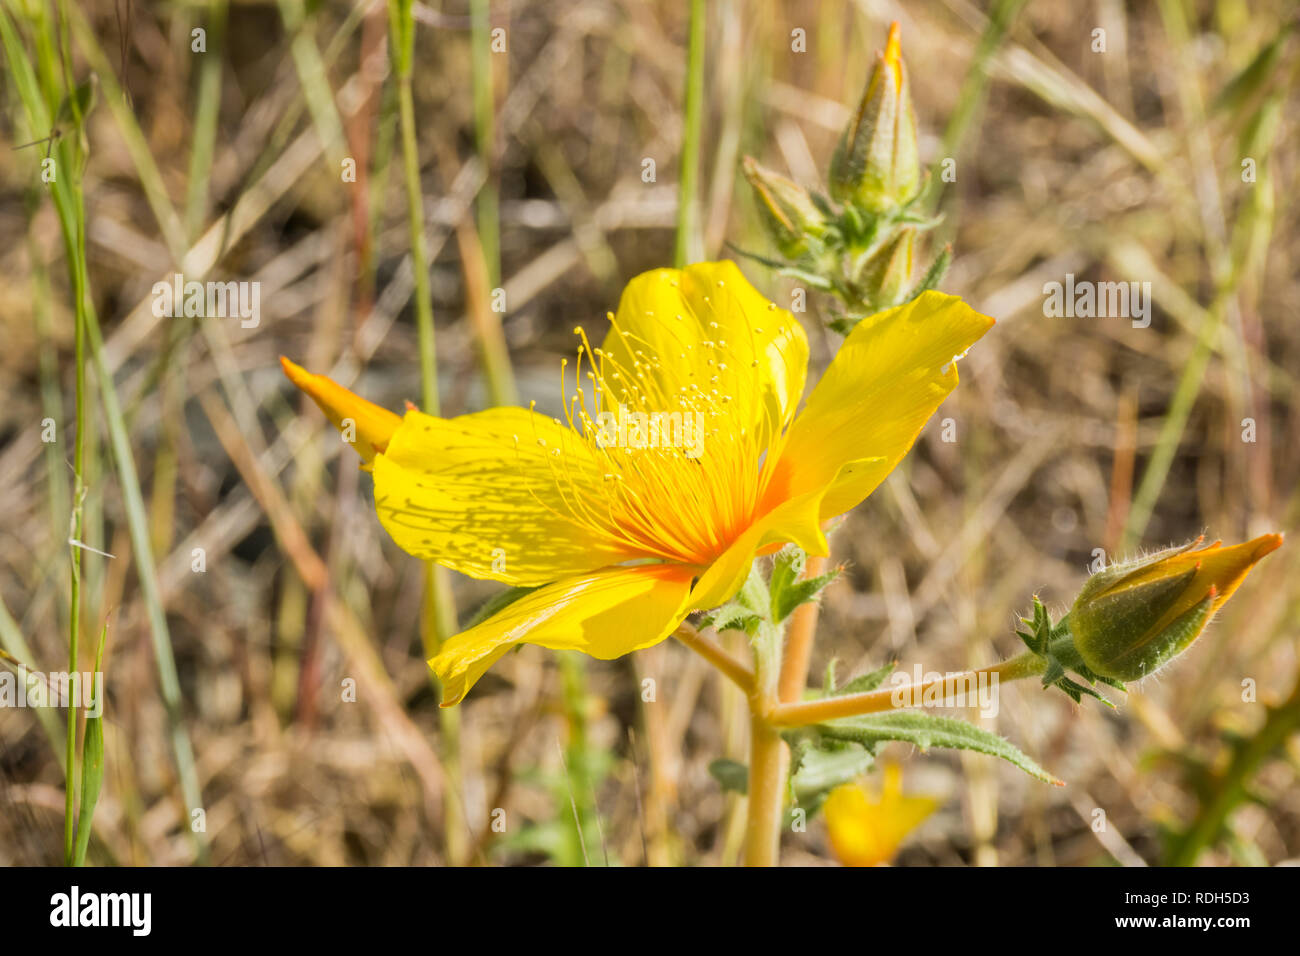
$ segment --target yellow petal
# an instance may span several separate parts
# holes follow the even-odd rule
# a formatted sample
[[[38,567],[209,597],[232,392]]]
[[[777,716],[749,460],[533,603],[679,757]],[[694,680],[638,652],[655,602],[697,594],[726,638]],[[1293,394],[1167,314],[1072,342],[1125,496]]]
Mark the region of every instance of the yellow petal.
[[[354,446],[365,462],[370,463],[378,452],[383,451],[392,435],[401,423],[399,416],[358,396],[324,376],[310,373],[281,355],[282,369],[291,382],[312,398],[335,427],[346,434],[350,431],[355,435]]]
[[[712,562],[698,580],[691,595],[690,606],[694,609],[705,610],[717,607],[738,592],[746,578],[756,554],[765,553],[769,545],[795,544],[810,554],[824,556],[828,553],[828,545],[820,523],[821,501],[826,489],[821,488],[786,502],[754,521],[749,528],[733,541],[727,549]]]
[[[959,298],[930,290],[909,303],[863,321],[850,334],[790,428],[767,491],[768,502],[795,498],[819,487],[828,488],[820,506],[823,521],[848,510],[864,500],[892,470],[911,447],[924,424],[957,384],[956,360],[994,324],[992,319],[973,311]]]
[[[373,465],[376,505],[381,522],[402,550],[469,575],[519,585],[538,585],[578,573],[644,556],[581,518],[585,501],[596,499],[603,474],[588,445],[566,426],[535,412],[519,408],[498,408],[446,420],[409,410]]]
[[[897,775],[887,768],[885,781],[879,794],[870,793],[859,783],[844,784],[832,790],[823,807],[832,849],[840,862],[847,866],[874,866],[889,862],[894,857],[905,838],[939,806],[938,801],[930,797],[902,795]]]
[[[683,618],[692,572],[679,566],[660,564],[606,569],[563,580],[525,595],[486,621],[449,639],[429,663],[443,685],[443,707],[457,703],[490,666],[513,646],[526,642],[557,650],[576,650],[601,659],[612,659],[667,639]]]
[[[756,291],[732,261],[696,263],[682,270],[659,269],[637,276],[625,287],[613,325],[603,344],[603,373],[612,394],[601,396],[607,409],[622,403],[640,409],[673,411],[675,397],[697,389],[716,396],[732,430],[778,432],[790,419],[803,392],[809,351],[805,334],[790,312],[776,307]]]
[[[1217,541],[1203,548],[1183,551],[1128,578],[1105,594],[1110,594],[1158,579],[1178,576],[1194,570],[1194,574],[1180,597],[1149,630],[1156,635],[1212,593],[1214,597],[1207,615],[1207,620],[1231,597],[1254,565],[1265,556],[1281,546],[1284,538],[1279,534],[1265,534],[1249,541],[1226,547]]]

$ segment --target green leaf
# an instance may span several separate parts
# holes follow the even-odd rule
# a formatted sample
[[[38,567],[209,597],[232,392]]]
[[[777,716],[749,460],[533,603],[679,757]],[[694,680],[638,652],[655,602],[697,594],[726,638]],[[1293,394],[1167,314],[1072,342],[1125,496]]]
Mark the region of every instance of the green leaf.
[[[896,662],[892,662],[853,679],[841,687],[836,686],[836,669],[839,659],[833,658],[828,662],[823,685],[823,696],[827,697],[870,692],[880,686],[889,675],[895,670]]]
[[[1259,90],[1265,88],[1274,75],[1286,42],[1295,24],[1289,24],[1269,42],[1263,46],[1246,66],[1232,78],[1215,96],[1210,110],[1215,113],[1238,113]]]
[[[791,783],[795,797],[800,805],[812,812],[819,808],[827,793],[835,787],[855,779],[869,770],[874,763],[874,755],[869,751],[861,747],[833,750],[809,747],[803,751],[796,772],[792,775]]]
[[[827,664],[824,676],[823,687],[823,696],[829,696],[835,693],[836,683],[836,671],[838,663],[838,658],[832,657]]]
[[[843,695],[869,692],[879,687],[894,671],[896,666],[894,662],[890,663],[851,680],[836,692],[837,695]]]
[[[834,289],[834,281],[828,278],[804,269],[786,266],[778,270],[781,275],[798,280],[817,290],[825,292]]]
[[[711,762],[708,767],[709,772],[725,791],[735,792],[743,795],[747,794],[748,772],[746,765],[730,759],[720,758]]]
[[[836,568],[822,575],[809,579],[805,579],[786,589],[773,604],[773,615],[777,621],[785,620],[798,606],[814,600],[822,590],[835,580],[840,575],[840,569]]]
[[[857,742],[873,750],[878,744],[888,741],[900,741],[913,744],[923,751],[933,747],[971,750],[1006,760],[1037,779],[1057,785],[1064,785],[1006,739],[961,720],[917,712],[909,711],[892,713],[864,715],[832,721],[818,725],[818,730],[826,737]]]
[[[734,599],[738,603],[753,613],[763,618],[767,615],[770,605],[770,600],[768,586],[763,576],[759,563],[755,560],[752,564],[744,585]]]
[[[805,552],[795,546],[787,546],[775,557],[769,585],[771,619],[778,623],[786,618],[797,607],[814,599],[818,593],[834,580],[840,572],[838,568],[811,579],[803,578],[807,557]]]
[[[741,630],[753,638],[763,621],[762,617],[751,610],[735,602],[731,602],[704,616],[701,620],[702,626],[711,626],[720,631],[727,630]]]
[[[775,555],[769,586],[769,590],[774,599],[786,589],[796,583],[805,569],[807,556],[803,550],[793,545],[788,545]]]
[[[786,264],[784,261],[772,259],[749,251],[742,248],[727,240],[725,244],[728,249],[738,255],[756,262],[769,268],[778,271],[785,268]]]
[[[76,839],[73,860],[74,867],[84,865],[92,830],[93,813],[101,790],[104,773],[104,749],[103,728],[104,688],[96,677],[102,672],[103,656],[107,633],[107,621],[101,631],[96,654],[95,669],[92,676],[95,685],[92,690],[98,715],[88,715],[85,724],[82,757],[82,787],[76,829]],[[86,691],[82,690],[84,704]]]
[[[830,329],[842,335],[847,336],[862,320],[863,316],[854,316],[840,315],[830,320],[827,324]]]

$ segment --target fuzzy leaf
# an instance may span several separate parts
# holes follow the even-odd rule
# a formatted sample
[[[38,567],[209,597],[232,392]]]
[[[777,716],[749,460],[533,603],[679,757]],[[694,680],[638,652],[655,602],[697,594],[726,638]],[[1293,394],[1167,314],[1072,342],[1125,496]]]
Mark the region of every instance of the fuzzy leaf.
[[[743,631],[751,637],[755,635],[759,627],[763,622],[763,618],[750,609],[736,602],[731,602],[704,616],[701,620],[701,624],[705,626],[711,626],[720,631],[729,630],[738,630]]]
[[[847,749],[827,750],[809,747],[803,752],[797,769],[791,778],[791,786],[796,802],[811,815],[817,812],[832,789],[860,777],[873,766],[875,758],[871,752],[863,748],[855,746]]]
[[[789,587],[795,584],[803,573],[806,563],[807,556],[803,550],[794,546],[786,546],[774,557],[773,568],[769,582],[769,590],[774,600]]]
[[[774,621],[779,622],[785,619],[799,606],[814,600],[821,591],[838,577],[840,570],[837,568],[813,578],[793,580],[778,590],[773,586],[771,598],[771,612]]]
[[[874,690],[882,684],[895,669],[895,663],[892,662],[851,680],[834,693],[841,695],[864,693]]]
[[[923,713],[909,711],[903,712],[865,715],[837,720],[818,725],[818,730],[827,737],[858,742],[871,749],[884,741],[900,741],[913,744],[923,751],[935,747],[971,750],[1004,759],[1037,779],[1057,785],[1062,783],[1004,738],[961,720]]]

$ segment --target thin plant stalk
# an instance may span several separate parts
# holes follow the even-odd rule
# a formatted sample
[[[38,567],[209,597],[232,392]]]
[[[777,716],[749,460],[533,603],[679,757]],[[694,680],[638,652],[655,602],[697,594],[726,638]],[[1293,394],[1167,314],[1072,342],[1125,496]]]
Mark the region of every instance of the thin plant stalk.
[[[1204,318],[1192,354],[1183,368],[1169,408],[1164,418],[1153,452],[1141,479],[1127,518],[1121,547],[1127,551],[1139,540],[1151,517],[1176,453],[1192,409],[1200,392],[1212,349],[1222,323],[1226,302],[1219,296]]]
[[[187,816],[203,805],[193,750],[182,720],[180,687],[151,546],[148,518],[130,444],[130,437],[105,356],[98,322],[87,292],[85,215],[77,182],[85,155],[81,132],[74,137],[62,137],[57,144],[63,173],[51,193],[59,217],[74,287],[74,295],[90,360],[94,362],[101,402],[119,482],[133,556],[147,616],[171,743]],[[74,32],[104,87],[104,96],[125,141],[170,249],[184,248],[182,223],[166,199],[159,175],[121,89],[81,11],[64,2],[59,5],[66,60],[71,61],[69,33]],[[199,862],[207,861],[207,845],[201,831],[189,828]],[[74,130],[82,130],[77,97],[71,97]],[[77,165],[73,165],[71,139],[76,139]],[[79,485],[84,479],[84,472],[76,477]]]
[[[421,378],[422,410],[431,415],[439,414],[435,331],[427,264],[427,247],[423,218],[423,203],[415,124],[412,79],[415,25],[410,0],[389,0],[390,25],[396,70],[399,121],[409,227]],[[456,628],[456,613],[447,569],[428,561],[425,566],[426,598],[421,622],[424,653],[431,658]],[[444,762],[450,787],[459,795],[459,714],[452,708],[440,708]],[[467,850],[466,830],[458,799],[449,799],[444,814],[446,849],[450,861],[458,862]]]
[[[187,238],[192,242],[197,238],[207,214],[209,178],[212,165],[221,95],[222,56],[227,10],[227,0],[215,0],[208,9],[208,53],[199,59],[194,128],[187,184],[184,219]]]
[[[81,585],[82,569],[80,541],[83,531],[84,474],[87,436],[85,351],[86,345],[87,307],[84,206],[79,173],[84,157],[81,147],[82,114],[73,76],[68,40],[65,4],[60,4],[62,60],[66,101],[70,105],[76,137],[61,138],[57,146],[58,160],[64,172],[69,206],[73,207],[70,222],[64,221],[74,302],[75,419],[74,488],[69,538],[70,562],[69,674],[77,675],[82,603]],[[65,810],[64,833],[65,864],[72,865],[75,858],[75,801],[78,777],[76,708],[71,696],[68,703],[65,749]],[[69,224],[73,227],[74,236],[66,235]]]
[[[78,673],[78,657],[81,610],[81,549],[78,545],[82,532],[83,475],[86,443],[85,294],[83,283],[85,278],[84,261],[79,260],[69,265],[73,278],[75,336],[74,354],[75,370],[75,406],[74,485],[70,534],[69,674]],[[65,810],[64,833],[65,864],[72,864],[74,850],[74,806],[77,776],[76,741],[77,714],[70,698],[68,705],[65,751]]]
[[[690,11],[683,135],[680,162],[679,185],[674,260],[676,268],[682,268],[690,262],[699,246],[697,198],[703,99],[704,95],[704,43],[706,7],[703,0],[691,0]]]
[[[491,57],[490,0],[470,0],[471,36],[471,73],[476,149],[486,172],[483,183],[476,199],[477,230],[487,268],[489,289],[498,287],[501,280],[499,221],[499,199],[495,159],[495,106]]]

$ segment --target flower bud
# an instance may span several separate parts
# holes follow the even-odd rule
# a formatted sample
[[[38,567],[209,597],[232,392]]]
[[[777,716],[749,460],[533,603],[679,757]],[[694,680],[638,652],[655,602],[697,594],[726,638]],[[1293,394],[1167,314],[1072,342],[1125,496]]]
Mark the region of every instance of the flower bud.
[[[745,157],[742,168],[745,176],[755,191],[763,224],[783,255],[790,259],[798,259],[809,250],[809,237],[819,238],[825,234],[827,226],[826,218],[813,202],[807,191],[794,182],[760,165],[752,157]]]
[[[910,96],[906,70],[902,61],[898,23],[892,23],[886,49],[880,52],[858,109],[844,132],[833,156],[830,173],[831,194],[838,202],[852,201],[869,211],[884,212],[905,204],[916,196],[921,178],[915,116]]]
[[[1068,624],[1075,648],[1084,665],[1099,676],[1121,681],[1138,680],[1152,673],[1191,644],[1220,607],[1228,600],[1254,564],[1281,545],[1282,535],[1268,534],[1238,545],[1224,547],[1218,542],[1200,549],[1201,537],[1189,544],[1110,567],[1092,576],[1081,590],[1069,615]]]
[[[862,292],[864,301],[870,304],[874,312],[900,303],[912,286],[912,278],[916,229],[912,226],[903,226],[891,240],[864,264],[861,274],[855,284]]]

